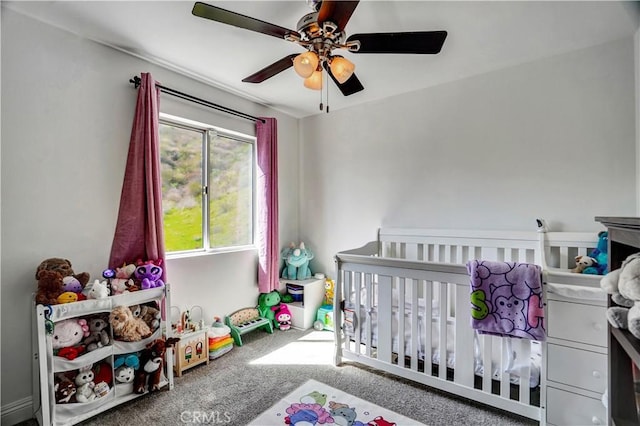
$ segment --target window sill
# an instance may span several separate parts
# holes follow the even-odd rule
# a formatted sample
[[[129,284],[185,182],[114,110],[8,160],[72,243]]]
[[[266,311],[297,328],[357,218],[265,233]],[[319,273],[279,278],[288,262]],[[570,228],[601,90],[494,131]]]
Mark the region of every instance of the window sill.
[[[252,251],[257,251],[257,247],[253,245],[248,246],[242,246],[226,248],[219,249],[205,250],[192,251],[175,253],[170,253],[166,254],[166,260],[180,259],[187,258],[206,256],[239,252]]]

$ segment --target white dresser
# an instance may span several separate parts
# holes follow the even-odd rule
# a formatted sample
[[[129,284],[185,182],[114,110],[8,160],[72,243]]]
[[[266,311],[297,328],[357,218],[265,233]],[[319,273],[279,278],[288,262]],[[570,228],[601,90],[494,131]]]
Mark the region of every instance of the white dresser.
[[[607,425],[607,411],[602,401],[602,397],[607,387],[607,339],[606,296],[605,292],[571,291],[571,286],[556,286],[560,290],[554,291],[553,285],[549,285],[547,290],[548,336],[546,372],[546,423],[552,425]],[[588,279],[592,286],[599,282],[600,276],[593,276]]]

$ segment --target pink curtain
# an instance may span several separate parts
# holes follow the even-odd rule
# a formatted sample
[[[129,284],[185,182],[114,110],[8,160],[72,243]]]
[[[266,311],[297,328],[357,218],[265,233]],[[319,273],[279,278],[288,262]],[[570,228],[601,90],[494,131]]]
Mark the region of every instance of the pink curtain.
[[[162,204],[158,125],[159,113],[159,99],[160,91],[150,73],[141,73],[141,86],[138,89],[137,101],[120,201],[117,223],[110,256],[109,268],[121,267],[125,263],[131,263],[139,260],[162,260],[163,275],[162,280],[166,283],[166,272]]]
[[[259,291],[264,294],[279,288],[279,252],[278,229],[278,177],[277,154],[277,122],[275,118],[261,118],[266,122],[262,123],[259,119],[256,123],[257,139],[257,164],[258,168],[257,185],[257,239],[259,263],[258,278]]]

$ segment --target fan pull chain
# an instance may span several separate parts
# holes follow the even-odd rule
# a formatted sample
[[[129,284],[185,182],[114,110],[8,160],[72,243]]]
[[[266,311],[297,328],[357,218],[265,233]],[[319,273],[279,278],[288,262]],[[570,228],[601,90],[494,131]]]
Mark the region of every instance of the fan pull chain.
[[[320,95],[320,99],[319,110],[322,111],[323,111],[322,93],[322,77],[321,79],[321,86],[319,91]]]
[[[327,101],[326,109],[326,113],[329,113],[329,89],[328,91],[329,84],[327,84],[326,87],[326,103]],[[326,76],[328,81],[329,76],[328,75],[328,71],[326,71]]]

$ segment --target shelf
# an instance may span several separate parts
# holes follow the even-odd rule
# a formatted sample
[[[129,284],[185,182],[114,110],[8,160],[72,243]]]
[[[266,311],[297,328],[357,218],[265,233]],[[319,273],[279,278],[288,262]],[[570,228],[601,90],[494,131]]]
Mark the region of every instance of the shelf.
[[[618,341],[629,357],[636,365],[640,366],[640,340],[638,339],[626,330],[622,330],[614,327],[610,327],[611,333],[616,340]]]

